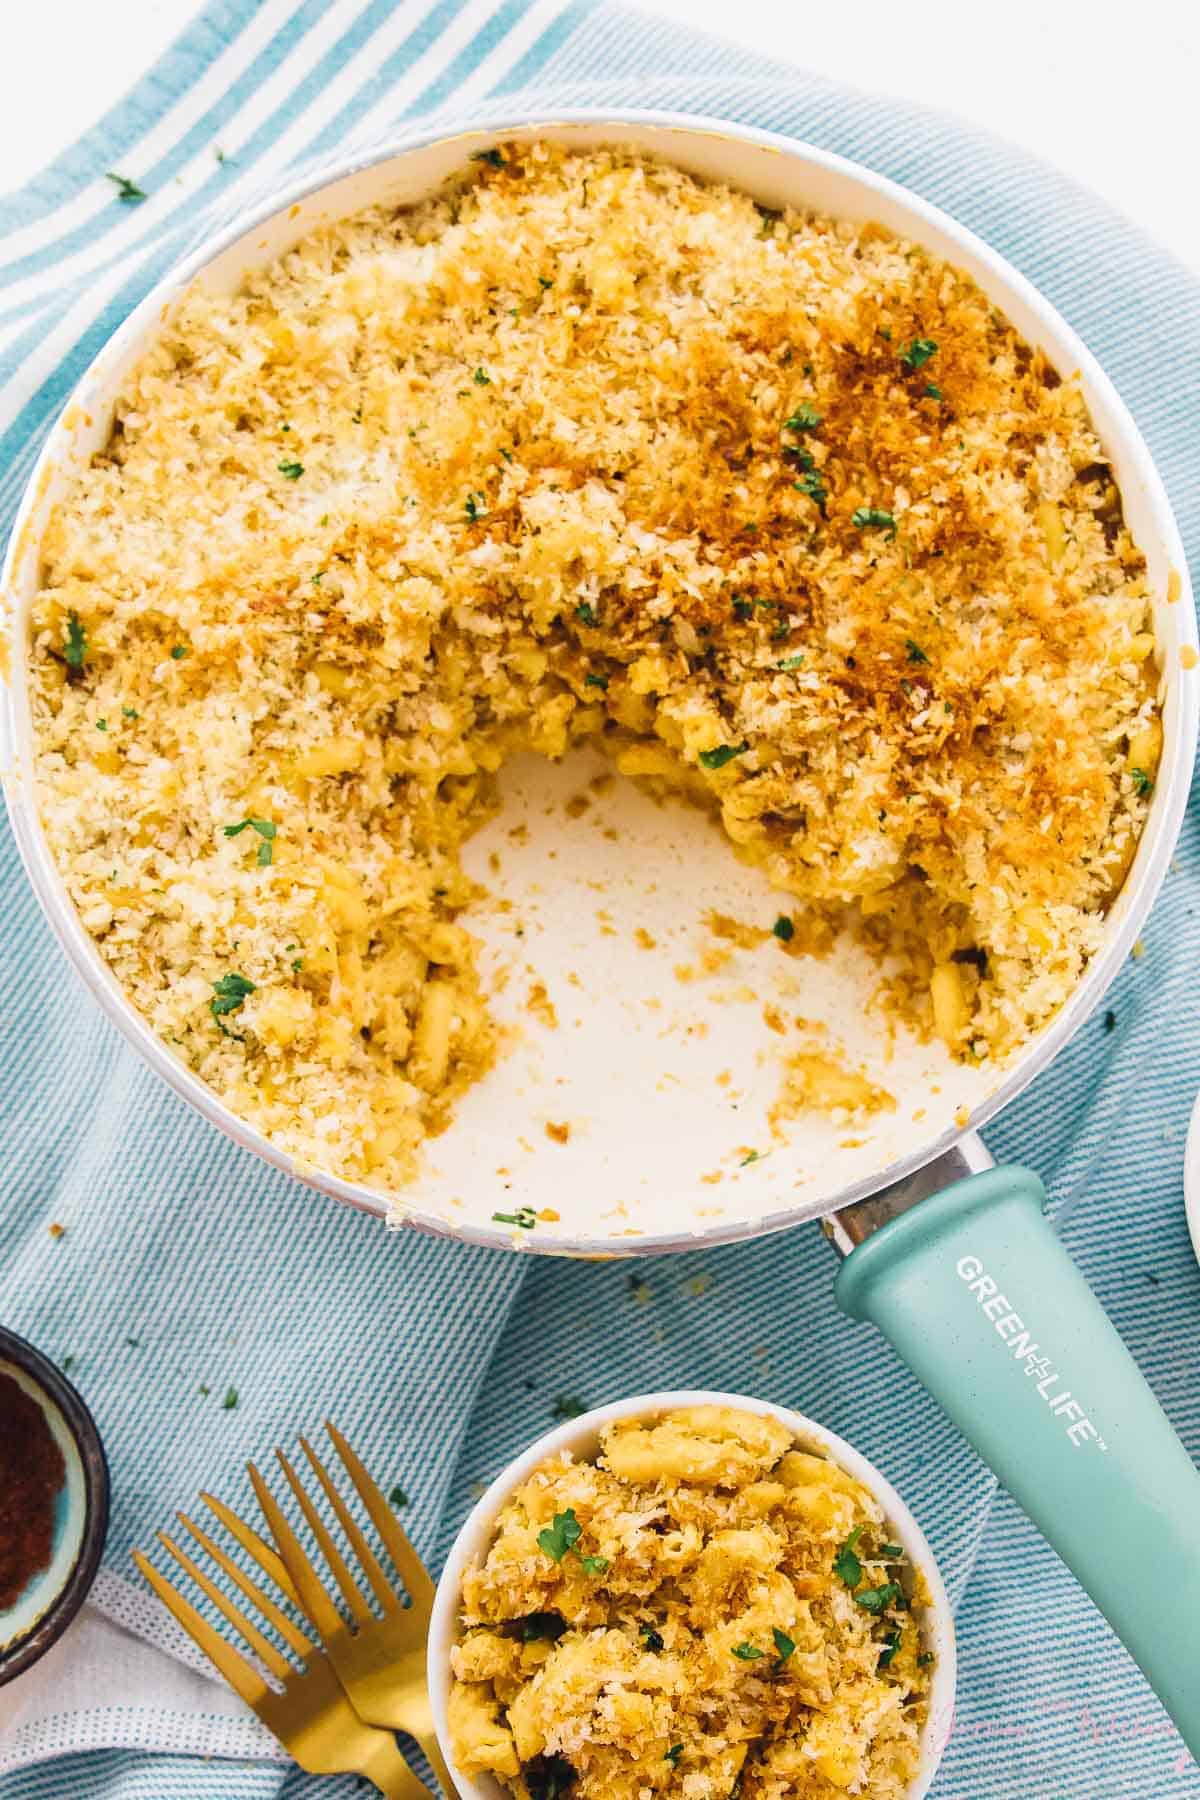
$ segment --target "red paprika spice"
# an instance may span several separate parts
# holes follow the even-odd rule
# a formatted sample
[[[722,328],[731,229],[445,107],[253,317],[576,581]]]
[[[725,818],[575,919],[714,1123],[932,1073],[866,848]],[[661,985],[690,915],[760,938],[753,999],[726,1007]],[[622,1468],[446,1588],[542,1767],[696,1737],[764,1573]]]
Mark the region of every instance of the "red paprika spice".
[[[34,1398],[9,1375],[0,1372],[0,1611],[12,1607],[32,1578],[49,1566],[52,1554],[56,1499],[67,1478],[63,1453],[52,1434],[43,1409]]]

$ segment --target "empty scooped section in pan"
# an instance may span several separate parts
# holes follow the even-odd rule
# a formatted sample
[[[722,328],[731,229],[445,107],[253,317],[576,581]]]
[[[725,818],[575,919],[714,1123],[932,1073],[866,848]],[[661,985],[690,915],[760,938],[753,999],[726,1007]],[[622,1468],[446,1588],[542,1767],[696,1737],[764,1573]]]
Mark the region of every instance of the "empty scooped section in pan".
[[[794,910],[758,869],[738,863],[719,828],[690,804],[650,797],[595,753],[577,752],[558,764],[523,756],[502,772],[502,809],[469,844],[463,860],[487,893],[465,921],[485,944],[485,985],[503,1037],[495,1068],[460,1102],[454,1128],[430,1145],[413,1201],[458,1224],[487,1225],[496,1213],[511,1216],[518,1241],[716,1231],[799,1205],[818,1213],[830,1199],[961,1124],[998,1076],[953,1061],[939,1041],[923,1043],[889,1014],[880,991],[884,971],[848,938],[821,955],[802,952],[803,922],[787,943],[773,929]]]

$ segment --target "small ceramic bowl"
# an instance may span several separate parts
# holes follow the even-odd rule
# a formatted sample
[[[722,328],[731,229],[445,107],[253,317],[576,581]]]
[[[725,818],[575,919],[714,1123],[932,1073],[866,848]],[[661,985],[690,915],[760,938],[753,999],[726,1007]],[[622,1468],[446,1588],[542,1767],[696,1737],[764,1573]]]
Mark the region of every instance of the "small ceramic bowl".
[[[0,1685],[6,1684],[32,1665],[60,1637],[82,1605],[99,1566],[107,1531],[109,1492],[107,1463],[97,1428],[80,1395],[54,1364],[21,1337],[0,1329],[0,1375],[13,1379],[40,1407],[65,1461],[65,1478],[56,1502],[50,1565],[33,1577],[12,1605],[0,1613]]]
[[[461,1581],[467,1566],[488,1550],[497,1516],[510,1497],[540,1463],[566,1449],[580,1459],[590,1459],[599,1448],[601,1430],[616,1419],[647,1419],[679,1407],[715,1405],[778,1418],[794,1435],[799,1447],[825,1453],[872,1493],[884,1507],[889,1535],[902,1546],[914,1571],[924,1576],[929,1598],[921,1613],[925,1643],[935,1656],[929,1714],[922,1737],[920,1771],[904,1800],[923,1800],[934,1778],[951,1728],[956,1688],[956,1656],[953,1614],[931,1550],[911,1511],[877,1468],[847,1442],[803,1415],[744,1396],[712,1391],[676,1391],[639,1396],[591,1411],[542,1436],[496,1478],[472,1510],[455,1540],[437,1586],[428,1640],[427,1678],[437,1736],[461,1800],[510,1800],[506,1790],[493,1778],[467,1779],[455,1764],[447,1717],[451,1650],[457,1639]]]

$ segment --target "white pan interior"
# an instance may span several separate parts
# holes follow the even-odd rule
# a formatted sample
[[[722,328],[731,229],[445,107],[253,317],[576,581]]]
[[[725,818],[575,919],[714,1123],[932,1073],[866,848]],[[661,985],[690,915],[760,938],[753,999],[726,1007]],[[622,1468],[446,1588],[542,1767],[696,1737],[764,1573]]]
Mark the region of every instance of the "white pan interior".
[[[15,532],[4,586],[13,606],[14,664],[3,757],[13,822],[30,874],[64,947],[113,1017],[164,1076],[234,1138],[290,1169],[291,1162],[229,1113],[135,1017],[82,928],[48,859],[33,803],[23,662],[24,614],[38,581],[40,531],[57,492],[107,438],[123,370],[143,351],[182,282],[225,291],[320,224],[380,201],[409,202],[427,194],[500,135],[633,144],[749,190],[758,199],[884,222],[968,270],[1030,341],[1043,346],[1064,376],[1079,369],[1094,421],[1117,470],[1128,520],[1150,564],[1164,677],[1166,743],[1151,820],[1125,890],[1110,917],[1107,942],[1069,1006],[1009,1068],[968,1069],[889,1022],[871,1001],[879,971],[849,944],[824,958],[787,955],[770,932],[781,903],[758,872],[740,866],[713,824],[683,803],[657,803],[623,780],[592,785],[604,766],[585,751],[558,765],[522,758],[503,773],[504,811],[469,844],[465,861],[494,897],[466,921],[484,941],[493,1010],[506,1029],[505,1054],[460,1105],[455,1125],[429,1148],[419,1182],[391,1197],[300,1168],[292,1172],[339,1197],[477,1239],[535,1249],[633,1253],[755,1233],[817,1214],[919,1166],[1023,1087],[1090,1011],[1130,947],[1169,858],[1183,808],[1196,730],[1196,677],[1180,656],[1196,631],[1181,548],[1162,488],[1128,414],[1082,345],[1022,278],[942,214],[841,159],[738,128],[631,117],[502,127],[409,147],[307,193],[297,190],[149,298],[95,364],[51,439]],[[772,1125],[787,1056],[811,1047],[893,1095],[896,1107],[866,1119],[816,1113]],[[704,920],[713,911],[768,934],[749,947],[719,937]],[[492,1220],[524,1207],[545,1215],[531,1231]]]

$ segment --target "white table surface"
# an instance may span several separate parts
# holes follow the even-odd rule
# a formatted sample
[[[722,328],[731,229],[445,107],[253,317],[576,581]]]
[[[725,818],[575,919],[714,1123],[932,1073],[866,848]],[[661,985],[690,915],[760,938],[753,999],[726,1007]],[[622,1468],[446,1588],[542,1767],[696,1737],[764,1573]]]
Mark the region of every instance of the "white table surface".
[[[1200,7],[1197,0],[1082,0],[927,0],[908,10],[879,0],[817,4],[784,0],[658,0],[647,9],[723,34],[838,79],[947,108],[1040,152],[1102,193],[1200,273]],[[154,59],[198,7],[193,0],[42,0],[17,5],[14,1],[5,18],[5,100],[0,112],[0,190],[18,185],[91,124]]]
[[[913,10],[874,0],[822,5],[787,0],[659,0],[647,9],[725,35],[836,79],[945,108],[1030,147],[1098,190],[1200,274],[1200,0],[1006,0],[1002,8],[977,0],[925,0]],[[12,8],[5,20],[5,100],[0,112],[0,191],[17,187],[86,130],[151,63],[198,7],[193,0],[39,0]],[[130,1697],[149,1684],[194,1680],[93,1614],[83,1632],[102,1640],[92,1653]],[[40,1673],[61,1694],[85,1642],[66,1639]],[[0,1741],[34,1697],[31,1684],[0,1702]]]

